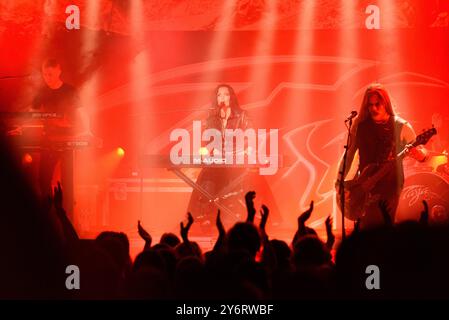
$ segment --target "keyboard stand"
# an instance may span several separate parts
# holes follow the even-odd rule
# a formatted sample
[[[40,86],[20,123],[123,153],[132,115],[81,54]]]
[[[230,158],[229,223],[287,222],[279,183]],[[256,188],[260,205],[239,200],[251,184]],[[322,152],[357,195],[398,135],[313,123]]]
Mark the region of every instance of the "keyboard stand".
[[[171,167],[167,170],[171,171],[184,181],[190,186],[199,192],[211,202],[213,202],[221,211],[222,212],[228,215],[233,216],[233,212],[227,207],[219,202],[220,197],[215,197],[212,195],[206,190],[191,179],[186,175],[182,171],[180,168],[175,168]]]

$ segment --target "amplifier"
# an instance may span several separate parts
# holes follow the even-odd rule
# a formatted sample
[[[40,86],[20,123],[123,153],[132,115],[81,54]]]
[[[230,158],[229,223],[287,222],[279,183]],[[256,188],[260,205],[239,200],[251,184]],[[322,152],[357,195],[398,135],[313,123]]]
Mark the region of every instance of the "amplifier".
[[[74,190],[74,209],[72,223],[81,237],[96,237],[103,229],[102,227],[104,218],[103,201],[102,202],[103,193],[98,185],[75,185]]]
[[[105,225],[114,231],[121,231],[126,233],[137,232],[137,221],[140,220],[146,229],[150,232],[156,233],[169,232],[179,232],[179,222],[185,219],[188,203],[192,190],[183,180],[176,178],[150,179],[149,178],[121,178],[117,179],[109,179],[107,197],[105,201],[106,207],[106,218]]]

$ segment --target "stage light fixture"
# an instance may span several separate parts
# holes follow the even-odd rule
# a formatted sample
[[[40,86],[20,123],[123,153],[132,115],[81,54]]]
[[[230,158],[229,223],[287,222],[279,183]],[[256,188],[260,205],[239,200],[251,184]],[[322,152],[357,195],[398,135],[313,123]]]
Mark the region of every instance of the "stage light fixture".
[[[27,165],[29,165],[33,162],[33,158],[32,157],[29,153],[25,153],[22,158],[22,164],[26,166]]]
[[[120,157],[124,157],[125,153],[125,150],[123,148],[119,147],[116,149],[116,154]]]

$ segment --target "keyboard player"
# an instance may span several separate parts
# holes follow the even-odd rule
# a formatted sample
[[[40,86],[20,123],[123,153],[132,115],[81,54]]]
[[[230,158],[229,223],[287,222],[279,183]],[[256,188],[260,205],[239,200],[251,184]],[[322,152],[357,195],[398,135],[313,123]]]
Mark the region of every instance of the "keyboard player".
[[[76,88],[64,82],[61,78],[62,69],[60,63],[55,59],[48,59],[43,62],[41,70],[44,83],[35,96],[28,111],[32,113],[42,112],[44,114],[55,114],[55,117],[47,117],[40,119],[43,125],[43,136],[42,143],[47,145],[53,140],[78,136],[92,136],[89,130],[89,126],[88,119],[83,109],[80,105],[80,101]],[[66,190],[65,194],[69,195],[73,186],[73,150],[58,150],[42,147],[40,157],[38,179],[38,192],[41,197],[45,197],[51,194],[52,186],[52,180],[56,166],[61,160],[61,181],[62,185]],[[21,126],[8,133],[10,135],[21,134]]]

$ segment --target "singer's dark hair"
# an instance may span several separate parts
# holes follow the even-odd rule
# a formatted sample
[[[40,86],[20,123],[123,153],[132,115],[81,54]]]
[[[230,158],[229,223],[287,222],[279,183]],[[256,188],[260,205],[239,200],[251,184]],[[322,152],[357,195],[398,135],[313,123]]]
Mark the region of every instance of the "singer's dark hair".
[[[217,100],[217,96],[219,88],[225,87],[229,90],[230,96],[230,105],[232,113],[232,114],[237,115],[244,111],[241,109],[236,95],[234,90],[230,85],[226,84],[220,84],[215,88],[214,93],[212,99],[212,107],[218,114],[219,110]]]

